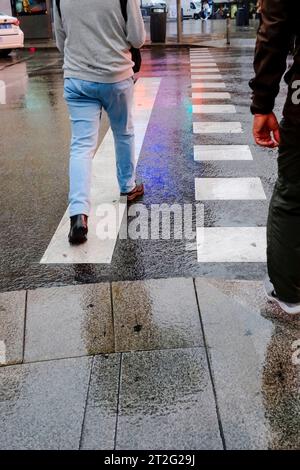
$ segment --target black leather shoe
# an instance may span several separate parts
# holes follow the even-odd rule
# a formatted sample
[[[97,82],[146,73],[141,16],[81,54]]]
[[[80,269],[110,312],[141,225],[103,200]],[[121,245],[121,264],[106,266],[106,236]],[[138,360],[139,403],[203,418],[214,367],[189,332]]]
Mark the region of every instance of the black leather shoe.
[[[87,241],[88,225],[88,218],[86,215],[80,214],[78,215],[72,216],[70,219],[70,229],[69,236],[68,236],[70,244],[81,244]]]

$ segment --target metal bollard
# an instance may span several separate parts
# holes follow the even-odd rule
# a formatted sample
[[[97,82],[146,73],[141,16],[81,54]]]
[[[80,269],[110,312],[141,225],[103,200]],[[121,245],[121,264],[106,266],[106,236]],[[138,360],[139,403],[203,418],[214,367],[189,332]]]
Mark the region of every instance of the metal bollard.
[[[230,18],[230,14],[227,14],[226,25],[226,33],[227,45],[230,45],[231,41],[230,43],[230,31],[231,25]]]
[[[183,21],[182,9],[181,0],[177,0],[177,42],[179,45],[182,41],[182,19]]]

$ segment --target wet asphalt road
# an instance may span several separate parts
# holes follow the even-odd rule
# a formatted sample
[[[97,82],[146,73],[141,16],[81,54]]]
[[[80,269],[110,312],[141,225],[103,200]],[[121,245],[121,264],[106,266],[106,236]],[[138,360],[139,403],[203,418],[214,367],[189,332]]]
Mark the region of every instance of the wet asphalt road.
[[[68,115],[63,99],[63,82],[60,57],[54,50],[23,53],[8,59],[0,59],[0,79],[5,85],[5,95],[0,102],[1,173],[0,199],[1,203],[0,221],[1,239],[0,291],[46,286],[96,282],[110,280],[127,280],[184,276],[205,276],[230,279],[260,279],[267,269],[263,263],[198,263],[196,251],[187,251],[185,241],[140,241],[118,240],[111,265],[39,265],[40,261],[67,207],[69,127]],[[138,172],[147,187],[143,204],[195,203],[195,177],[244,177],[260,177],[269,201],[276,176],[276,151],[258,149],[252,145],[248,81],[252,74],[252,52],[246,49],[214,50],[213,54],[232,98],[231,103],[238,108],[233,120],[242,122],[245,132],[241,135],[193,136],[192,123],[202,118],[192,114],[189,49],[145,50],[142,76],[163,78],[153,111],[139,161]],[[205,201],[205,226],[266,226],[268,201]],[[193,144],[232,144],[250,144],[255,162],[240,161],[199,163],[194,161]],[[104,116],[101,130],[100,141],[109,126]],[[284,88],[278,100],[277,109],[279,115],[284,97]],[[221,120],[229,120],[224,115]]]

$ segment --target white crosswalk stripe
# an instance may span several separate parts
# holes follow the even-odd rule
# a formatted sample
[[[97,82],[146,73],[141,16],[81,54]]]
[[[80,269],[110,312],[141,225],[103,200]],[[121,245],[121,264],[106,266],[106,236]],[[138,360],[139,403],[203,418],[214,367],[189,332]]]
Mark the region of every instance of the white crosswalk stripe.
[[[250,263],[259,262],[266,262],[266,227],[199,227],[197,230],[197,248],[198,262],[207,263],[237,263],[246,262]]]
[[[232,114],[236,113],[236,109],[235,106],[231,105],[217,105],[211,104],[213,105],[207,104],[202,104],[200,105],[193,105],[192,109],[194,114]]]
[[[211,52],[207,51],[190,51],[190,56],[197,55],[211,55]]]
[[[204,74],[192,74],[191,77],[192,80],[220,80],[222,79],[222,75],[218,74],[210,74],[212,75]]]
[[[201,68],[195,67],[196,68],[191,68],[191,73],[218,73],[219,71],[220,70],[216,67],[205,67]]]
[[[206,82],[200,81],[202,82],[192,82],[192,88],[195,89],[208,89],[206,88],[213,89],[225,89],[226,87],[225,83],[223,82]]]
[[[215,62],[215,59],[213,57],[209,56],[193,56],[190,58],[190,62],[193,63],[194,61],[205,62]]]
[[[195,61],[204,62],[215,62],[215,59],[213,57],[207,56],[194,56],[190,58],[191,63]]]
[[[209,60],[203,61],[195,60],[191,62],[192,66],[200,68],[201,67],[217,66],[216,62],[212,61],[207,61]]]
[[[205,121],[207,122],[201,121],[203,122],[196,122],[193,124],[194,134],[211,134],[242,133],[243,131],[242,126],[240,122],[231,122],[221,121],[223,122]]]
[[[190,57],[190,60],[191,62],[195,60],[204,61],[215,61],[215,59],[210,55],[194,55]]]
[[[191,65],[193,66],[195,62],[200,64],[205,63],[213,64],[212,63],[216,64],[216,63],[215,59],[208,57],[192,57],[190,60]]]
[[[107,264],[111,262],[126,206],[120,199],[119,189],[116,177],[113,134],[109,129],[94,158],[91,190],[92,198],[91,213],[89,217],[89,242],[79,246],[70,246],[67,239],[69,227],[69,215],[67,210],[40,262],[44,264],[102,264]],[[137,83],[135,89],[134,117],[136,132],[135,144],[136,148],[136,157],[139,157],[160,84],[161,78],[141,78]],[[101,233],[105,231],[101,224],[107,224],[115,229],[107,239],[100,239],[97,233],[100,227]],[[104,215],[99,209],[108,211],[109,222],[107,217],[106,222],[102,221]]]
[[[194,157],[195,161],[223,161],[246,160],[253,160],[252,154],[249,146],[245,145],[195,145],[194,148]]]
[[[196,178],[195,183],[196,200],[265,200],[266,197],[260,178]]]
[[[195,99],[204,99],[208,100],[212,99],[219,100],[226,100],[231,99],[231,97],[230,93],[224,92],[193,92],[192,94],[192,98]]]

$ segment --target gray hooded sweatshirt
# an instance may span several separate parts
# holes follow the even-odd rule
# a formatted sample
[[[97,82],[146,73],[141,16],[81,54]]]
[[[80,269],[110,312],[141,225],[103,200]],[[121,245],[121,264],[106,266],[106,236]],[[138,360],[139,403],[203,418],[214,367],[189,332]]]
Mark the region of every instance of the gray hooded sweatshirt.
[[[145,28],[141,13],[139,0],[128,0],[127,10],[128,20],[126,24],[122,15],[120,0],[60,0],[61,19],[59,15],[54,1],[54,21],[57,47],[64,57],[64,78],[78,78],[84,80],[101,83],[115,83],[127,79],[133,75],[130,47],[141,48],[145,41]]]

